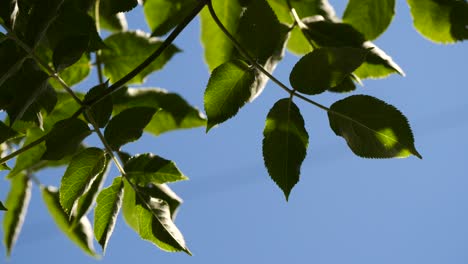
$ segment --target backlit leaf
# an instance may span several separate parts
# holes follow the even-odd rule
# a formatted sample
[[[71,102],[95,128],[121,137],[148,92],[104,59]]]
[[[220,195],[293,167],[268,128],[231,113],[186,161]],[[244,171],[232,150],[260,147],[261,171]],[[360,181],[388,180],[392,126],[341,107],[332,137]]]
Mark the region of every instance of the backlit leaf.
[[[101,246],[104,252],[105,252],[107,244],[113,232],[116,222],[118,214],[120,210],[122,204],[123,192],[123,183],[121,177],[116,177],[113,182],[111,186],[102,190],[99,194],[97,198],[97,204],[95,209],[94,220],[94,231],[95,237],[98,242]]]
[[[106,163],[106,156],[104,151],[98,148],[88,148],[75,155],[68,166],[61,181],[60,190],[60,203],[65,212],[69,215],[71,214],[74,207],[80,198],[89,188],[96,177],[105,169]]]
[[[442,43],[453,43],[457,41],[462,41],[468,39],[468,2],[465,0],[427,0],[423,1],[419,0],[407,0],[410,7],[414,25],[418,31],[420,33],[425,37],[435,42]]]
[[[43,142],[28,150],[28,151],[24,152],[17,156],[16,160],[15,165],[8,175],[7,178],[11,178],[24,170],[28,169],[32,166],[38,163],[41,159],[41,157],[46,150],[45,142]],[[38,128],[32,128],[27,131],[25,142],[24,140],[23,146],[29,145],[30,143],[34,142],[42,137],[45,133]]]
[[[85,138],[91,134],[91,131],[88,126],[85,122],[79,119],[75,118],[71,118],[60,121],[55,124],[50,132],[47,136],[46,143],[46,150],[41,159],[46,160],[59,160],[68,154],[74,153],[78,147]]]
[[[335,87],[342,83],[346,77],[349,77],[351,73],[355,70],[365,61],[368,50],[361,48],[342,47],[340,48],[323,48],[317,49],[301,58],[299,61],[294,67],[290,75],[290,82],[294,89],[302,93],[309,94],[318,94],[323,92],[328,89]]]
[[[132,32],[123,32],[114,34],[108,37],[104,42],[109,48],[102,50],[101,60],[104,65],[104,74],[109,77],[111,82],[115,82],[127,74],[135,68],[149,56],[161,45],[162,41],[157,38],[151,38],[146,34],[140,31],[136,31]],[[159,57],[129,82],[127,83],[142,83],[147,75],[162,68],[169,59],[171,59],[174,54],[180,51],[176,46],[170,45]]]
[[[297,106],[288,98],[277,101],[268,114],[264,131],[263,148],[263,154],[265,165],[272,179],[282,189],[287,201],[291,190],[299,180],[300,168],[306,154],[309,136],[304,126],[304,121]]]
[[[7,255],[11,255],[11,252],[14,246],[21,231],[27,211],[30,200],[31,194],[31,188],[32,184],[29,178],[26,174],[21,173],[14,178],[11,182],[10,192],[9,192],[6,200],[5,205],[8,209],[8,211],[4,213],[3,225],[4,237],[4,243],[6,247]]]
[[[239,110],[248,100],[252,95],[251,87],[255,79],[255,74],[253,70],[249,68],[245,62],[238,60],[230,61],[219,66],[212,72],[205,91],[204,100],[205,111],[208,117],[207,132],[214,126],[227,120],[235,115]]]
[[[343,15],[343,21],[350,24],[364,35],[367,40],[374,40],[385,31],[390,24],[395,13],[395,0],[381,0],[377,1],[373,0],[350,0]]]
[[[129,108],[121,112],[112,118],[104,131],[104,135],[111,148],[114,150],[119,150],[120,147],[130,142],[133,142],[141,137],[144,129],[148,124],[151,120],[154,114],[158,111],[156,108],[146,107],[132,107],[134,108]]]
[[[335,134],[344,138],[353,152],[357,155],[366,158],[383,158],[406,157],[412,154],[420,158],[422,158],[415,148],[413,135],[407,120],[405,116],[393,106],[373,97],[365,95],[354,95],[334,103],[330,108],[328,114],[330,125]]]
[[[50,214],[56,223],[59,228],[68,238],[82,249],[86,253],[94,257],[98,257],[94,250],[93,239],[93,231],[90,223],[87,217],[82,217],[79,223],[72,226],[72,223],[70,222],[68,214],[61,208],[59,197],[59,193],[57,189],[53,187],[46,187],[42,189],[42,196],[48,210]]]
[[[8,126],[4,124],[4,123],[0,121],[0,144],[6,141],[19,135],[18,132],[15,131]]]
[[[138,155],[131,158],[127,161],[124,167],[129,179],[142,186],[145,186],[150,183],[155,184],[161,184],[169,182],[173,182],[188,179],[176,166],[174,162],[163,158],[153,154],[148,153]]]
[[[105,127],[111,117],[113,108],[112,98],[111,96],[107,96],[94,105],[88,110],[88,115],[89,113],[100,128]],[[86,103],[95,99],[105,91],[108,87],[108,82],[98,85],[90,89],[86,95],[85,94],[84,103]]]
[[[157,88],[130,88],[126,89],[123,89],[112,95],[115,113],[119,113],[125,109],[132,107],[147,107],[160,108],[160,110],[154,114],[149,124],[145,127],[144,131],[157,135],[166,132],[179,129],[185,129],[198,127],[206,125],[206,119],[203,113],[196,108],[190,105],[180,96],[174,93],[170,93],[165,90]]]
[[[196,0],[145,0],[143,3],[143,8],[146,20],[148,23],[150,28],[153,33],[152,36],[159,36],[163,35],[167,33],[174,27],[180,23],[191,11],[196,6],[197,2]]]

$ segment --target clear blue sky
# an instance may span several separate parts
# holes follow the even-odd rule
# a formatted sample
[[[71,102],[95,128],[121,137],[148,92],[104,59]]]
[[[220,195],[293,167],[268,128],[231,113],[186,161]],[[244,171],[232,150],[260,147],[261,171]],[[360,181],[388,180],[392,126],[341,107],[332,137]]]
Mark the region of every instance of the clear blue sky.
[[[127,147],[132,153],[153,152],[174,161],[191,180],[171,185],[184,200],[176,222],[183,233],[194,256],[190,257],[182,253],[167,253],[140,239],[120,218],[102,263],[238,263],[397,264],[468,264],[468,130],[467,43],[445,46],[430,43],[413,29],[406,1],[397,1],[397,14],[391,26],[376,43],[394,58],[407,73],[405,78],[395,75],[383,80],[368,80],[354,94],[367,94],[375,96],[399,108],[409,118],[416,140],[416,146],[425,159],[366,160],[354,156],[342,138],[336,137],[329,127],[325,112],[296,100],[302,111],[310,137],[310,144],[299,183],[293,190],[288,203],[279,189],[270,179],[263,164],[261,143],[265,117],[270,107],[279,99],[287,95],[271,83],[257,100],[243,108],[237,116],[206,134],[202,128],[166,134],[156,138],[148,135],[142,140]],[[9,263],[96,263],[94,259],[85,255],[55,227],[42,202],[39,191],[35,188],[26,221]],[[197,19],[175,42],[184,52],[177,55],[164,69],[149,78],[147,86],[160,87],[182,94],[191,104],[203,109],[203,94],[209,75],[203,60]],[[299,57],[288,54],[275,73],[284,82],[288,82],[288,73]],[[63,170],[56,169],[37,175],[43,182],[57,184]],[[314,98],[326,105],[346,96],[328,93]],[[146,28],[137,12],[129,22],[131,28]],[[346,0],[330,1],[341,15]],[[8,190],[6,181],[0,185],[0,198],[4,199]],[[96,79],[92,76],[83,87],[89,87]],[[5,251],[0,249],[0,263],[5,260]],[[110,176],[117,176],[117,171],[113,169]]]

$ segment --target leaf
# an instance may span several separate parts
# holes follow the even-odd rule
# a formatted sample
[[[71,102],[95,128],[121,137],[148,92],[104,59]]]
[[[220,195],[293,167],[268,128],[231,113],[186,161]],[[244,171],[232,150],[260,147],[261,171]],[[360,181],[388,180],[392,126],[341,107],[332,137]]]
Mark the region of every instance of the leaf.
[[[104,151],[98,148],[92,148],[88,148],[75,155],[68,166],[61,181],[60,190],[60,203],[65,212],[69,215],[71,214],[74,207],[80,198],[89,188],[94,179],[106,168],[106,156]]]
[[[100,173],[96,176],[90,185],[86,192],[81,195],[76,204],[75,210],[72,213],[72,218],[74,224],[78,223],[81,218],[86,215],[95,201],[99,191],[100,191],[108,173],[109,158],[106,158],[106,161],[104,167]]]
[[[361,48],[353,48],[349,47],[335,48],[323,48],[317,49],[301,58],[296,64],[290,74],[290,82],[294,89],[302,93],[314,95],[321,93],[328,89],[335,87],[342,83],[346,77],[349,77],[351,73],[359,67],[365,60],[368,50]]]
[[[282,189],[287,200],[294,185],[299,181],[300,167],[305,158],[307,149],[309,136],[304,126],[304,121],[297,106],[288,98],[277,101],[268,114],[264,131],[263,148],[263,154],[265,165],[273,181]]]
[[[99,194],[97,198],[97,205],[95,209],[94,220],[94,231],[95,237],[98,242],[101,246],[104,252],[105,252],[107,244],[113,232],[122,203],[123,193],[123,186],[122,177],[116,177],[113,182],[111,186],[102,190]]]
[[[125,170],[129,179],[133,180],[137,185],[145,186],[150,183],[155,184],[163,184],[163,183],[179,181],[188,179],[176,166],[174,162],[150,153],[147,153],[134,156],[127,161],[124,167]]]
[[[53,53],[53,63],[54,67],[58,72],[72,65],[78,61],[82,57],[83,53],[87,50],[89,42],[89,36],[74,36],[63,39],[56,46]]]
[[[350,0],[343,15],[343,22],[350,24],[364,35],[367,40],[374,40],[386,30],[390,24],[395,13],[395,0],[381,0],[377,1],[371,0]]]
[[[93,119],[101,129],[102,128],[105,127],[111,117],[113,108],[112,96],[107,96],[89,109],[88,112],[93,118]],[[104,93],[104,92],[108,87],[108,82],[98,85],[90,89],[86,95],[85,94],[84,103],[86,103],[95,99],[99,96]]]
[[[186,245],[183,236],[172,220],[170,214],[170,210],[168,204],[163,200],[151,197],[145,194],[140,192],[138,196],[128,182],[124,182],[124,194],[122,210],[124,218],[128,225],[138,233],[141,237],[143,239],[151,242],[163,250],[172,252],[181,251],[191,254]]]
[[[407,120],[405,116],[393,106],[373,97],[364,95],[354,95],[334,103],[330,108],[328,114],[330,125],[335,134],[344,138],[353,152],[360,157],[369,158],[382,158],[407,157],[412,154],[419,158],[423,158],[417,151],[414,145],[414,138]]]
[[[122,89],[113,94],[114,109],[114,113],[118,113],[125,109],[132,107],[147,107],[160,108],[160,110],[154,114],[149,124],[145,127],[145,131],[156,135],[173,130],[182,129],[193,128],[206,125],[206,119],[203,113],[196,108],[190,105],[180,96],[174,93],[170,93],[165,90],[156,88],[129,88],[127,89]]]
[[[457,41],[462,41],[468,39],[468,2],[465,0],[428,0],[424,1],[412,0],[407,0],[408,4],[410,7],[414,25],[418,32],[428,39],[438,43],[453,43]]]
[[[58,122],[55,124],[50,132],[47,136],[46,143],[46,149],[45,153],[41,157],[42,160],[59,160],[68,154],[74,153],[78,147],[85,138],[91,134],[91,131],[88,126],[85,122],[79,119],[75,118],[70,118]]]
[[[306,31],[309,38],[319,47],[349,47],[370,49],[365,61],[355,73],[359,78],[381,78],[393,73],[397,73],[404,76],[404,72],[386,53],[371,42],[367,41],[361,33],[348,24],[320,20],[315,17],[304,18],[303,21],[307,27]]]
[[[145,0],[143,3],[143,8],[146,20],[152,32],[152,36],[159,36],[167,34],[170,30],[181,22],[190,12],[196,6],[197,2],[196,0]]]
[[[8,209],[4,206],[2,202],[0,200],[0,211],[8,211]]]
[[[107,30],[111,32],[115,32],[126,31],[128,30],[128,25],[125,14],[123,13],[111,14],[110,12],[104,11],[103,5],[103,1],[101,1],[100,12],[100,27]]]
[[[176,215],[178,210],[178,208],[183,201],[176,193],[171,190],[167,184],[148,184],[147,186],[143,187],[140,186],[139,189],[144,193],[150,196],[150,197],[157,198],[163,200],[167,202],[169,206],[172,220],[175,220]]]
[[[27,150],[29,151],[24,152],[17,156],[16,160],[15,165],[6,178],[12,178],[19,173],[29,168],[38,163],[41,159],[41,157],[46,150],[45,142],[43,142]],[[31,143],[41,138],[44,134],[44,132],[38,128],[32,128],[27,131],[25,140],[23,146],[29,145]]]
[[[114,14],[121,12],[127,12],[131,10],[137,6],[138,2],[137,0],[122,0],[118,1],[110,0],[103,0],[103,1],[108,8],[109,12],[109,13]]]
[[[104,132],[104,136],[112,149],[115,150],[119,150],[121,146],[139,139],[142,135],[144,129],[148,124],[153,116],[158,110],[156,108],[146,107],[135,107],[124,110],[112,118],[106,128]]]
[[[4,124],[4,123],[0,121],[0,144],[6,141],[19,135],[18,132],[15,131],[8,126]]]
[[[0,63],[0,88],[2,87],[3,83],[16,73],[21,67],[23,63],[26,59],[26,54],[24,50],[17,46],[14,40],[9,39],[5,39],[0,42],[0,58],[2,58],[2,63]]]
[[[29,178],[26,174],[20,174],[15,177],[11,182],[11,187],[6,200],[5,204],[8,210],[4,215],[3,227],[4,235],[4,243],[6,247],[7,252],[7,256],[10,256],[13,248],[21,231],[27,211],[30,200],[31,194],[31,188],[32,184]]]
[[[91,225],[87,217],[83,217],[78,224],[72,226],[72,224],[69,220],[69,216],[63,210],[60,204],[59,197],[59,193],[57,189],[49,186],[42,189],[42,196],[45,203],[47,207],[49,212],[59,228],[68,238],[82,249],[86,253],[93,257],[97,257],[93,244],[93,233]]]
[[[102,50],[101,60],[104,66],[104,74],[111,79],[109,80],[113,83],[120,79],[135,68],[148,57],[161,45],[162,41],[156,38],[151,38],[146,34],[140,31],[135,31],[131,32],[123,32],[114,34],[108,37],[104,42],[109,48]],[[180,51],[176,46],[170,45],[159,57],[129,82],[126,84],[135,83],[143,83],[146,76],[155,71],[159,70],[165,65],[167,61],[171,59],[174,54]]]
[[[86,79],[86,77],[90,74],[92,65],[90,59],[89,54],[84,53],[80,59],[72,65],[69,67],[60,72],[59,75],[70,87],[77,84]]]
[[[0,2],[0,25],[3,22],[7,27],[12,28],[15,22],[16,16],[17,11],[18,13],[18,7],[17,0],[11,0],[5,1],[5,0]]]
[[[7,170],[11,170],[11,168],[10,168],[4,163],[2,164],[0,164],[0,171]]]
[[[205,111],[208,117],[207,132],[214,126],[221,123],[234,116],[239,110],[248,100],[252,96],[251,87],[255,79],[255,73],[245,62],[238,60],[234,60],[223,64],[216,68],[212,73],[208,82],[204,97],[204,103]]]

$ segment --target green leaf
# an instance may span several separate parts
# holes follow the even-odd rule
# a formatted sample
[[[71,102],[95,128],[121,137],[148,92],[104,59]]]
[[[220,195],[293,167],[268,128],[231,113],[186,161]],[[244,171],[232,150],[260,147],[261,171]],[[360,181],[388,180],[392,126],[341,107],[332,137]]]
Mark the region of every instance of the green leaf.
[[[30,200],[31,194],[31,188],[32,184],[29,178],[26,174],[20,174],[15,177],[11,182],[11,187],[6,200],[5,206],[9,209],[4,215],[3,227],[4,235],[4,243],[6,247],[7,252],[7,256],[10,256],[13,248],[21,231],[27,211]]]
[[[140,31],[136,31],[132,32],[123,32],[114,34],[108,37],[104,42],[109,48],[102,50],[101,60],[104,65],[104,75],[110,78],[110,82],[115,82],[134,69],[155,51],[162,43],[158,38],[151,38],[146,34]],[[159,57],[128,83],[143,83],[146,76],[153,72],[161,69],[167,61],[171,59],[174,54],[180,51],[176,46],[170,45]]]
[[[18,11],[18,7],[17,0],[5,0],[0,2],[0,25],[2,22],[8,27],[12,29],[16,18],[16,14]]]
[[[299,109],[289,98],[278,100],[267,115],[266,124],[264,129],[263,150],[263,154],[265,165],[273,181],[282,189],[287,201],[291,191],[295,184],[299,181],[300,167],[305,158],[307,149],[309,136],[304,126],[304,122]]]
[[[288,41],[287,46],[288,50],[297,55],[303,55],[308,53],[312,51],[313,49],[308,40],[304,35],[299,27],[294,27],[294,28],[291,32],[291,36]]]
[[[72,213],[73,223],[78,223],[81,218],[87,214],[96,199],[98,193],[102,187],[108,173],[108,168],[109,160],[107,157],[103,170],[95,177],[90,186],[88,190],[81,196],[77,202],[75,209]]]
[[[8,211],[8,209],[4,206],[2,202],[0,200],[0,211]]]
[[[27,150],[29,151],[24,152],[17,156],[15,165],[6,178],[11,178],[24,170],[28,169],[38,163],[41,159],[41,157],[46,150],[45,142],[43,142]],[[25,140],[22,146],[26,146],[42,137],[45,133],[38,128],[32,128],[27,131]]]
[[[10,168],[4,163],[2,164],[0,164],[0,171],[7,170],[11,170],[11,168]]]
[[[176,166],[174,162],[150,153],[147,153],[134,156],[127,161],[124,167],[128,177],[136,183],[142,186],[145,186],[150,183],[155,184],[161,184],[169,182],[173,182],[188,179]]]
[[[149,196],[142,192],[137,195],[133,188],[125,180],[124,185],[124,194],[122,210],[124,218],[128,225],[138,233],[141,237],[143,239],[151,242],[163,250],[172,252],[181,251],[191,254],[186,245],[183,236],[172,220],[168,203],[163,200]]]
[[[350,24],[364,35],[367,40],[374,40],[386,30],[390,24],[395,13],[395,0],[381,0],[377,1],[371,0],[350,0],[343,15],[343,21]]]
[[[407,0],[410,7],[414,25],[420,34],[429,39],[435,42],[442,43],[453,43],[457,41],[462,41],[468,38],[468,2],[465,0],[427,0],[423,1],[417,0]]]
[[[154,114],[158,111],[156,108],[146,107],[134,107],[125,110],[121,112],[117,115],[112,118],[104,131],[104,135],[111,148],[114,150],[119,150],[121,146],[139,139],[142,135],[144,129],[148,124],[151,120]]]
[[[227,120],[235,115],[239,110],[248,100],[252,94],[251,87],[255,79],[255,73],[245,62],[238,60],[234,60],[223,64],[216,68],[212,73],[208,82],[204,97],[204,103],[205,111],[208,117],[207,132],[214,126]]]
[[[113,182],[111,186],[102,190],[99,194],[97,198],[97,205],[95,209],[94,220],[94,231],[95,237],[98,242],[101,246],[104,252],[105,252],[107,244],[113,232],[122,203],[123,193],[123,187],[122,177],[116,177]]]
[[[127,12],[131,10],[137,6],[138,2],[137,0],[122,0],[118,1],[110,0],[103,0],[104,3],[107,7],[109,11],[109,13],[115,14],[121,12]]]
[[[59,160],[68,154],[74,153],[78,148],[78,147],[85,138],[91,134],[91,131],[88,126],[85,122],[79,119],[75,118],[70,118],[58,122],[55,124],[50,132],[47,136],[46,143],[46,150],[41,159],[44,160]]]
[[[172,220],[176,220],[175,219],[178,209],[178,207],[182,204],[183,200],[174,192],[171,190],[167,184],[148,184],[147,186],[143,187],[140,186],[139,189],[140,190],[151,197],[161,199],[167,202],[169,206]]]
[[[90,74],[92,66],[91,63],[89,55],[90,54],[84,53],[79,60],[69,67],[60,72],[59,75],[70,87],[81,82],[82,81]]]
[[[0,42],[0,58],[2,58],[2,63],[0,63],[0,88],[3,89],[5,88],[1,88],[4,82],[18,71],[21,67],[23,63],[26,59],[26,54],[24,50],[17,46],[14,40],[9,39],[5,39]]]
[[[174,93],[170,93],[165,90],[156,88],[130,88],[126,89],[122,89],[113,95],[114,113],[118,113],[125,109],[132,107],[147,107],[160,108],[160,110],[154,115],[149,124],[145,127],[145,131],[157,135],[166,132],[179,129],[185,129],[198,127],[206,125],[206,119],[203,113],[190,105],[180,96]]]
[[[82,249],[86,253],[94,257],[98,256],[94,250],[93,241],[93,231],[90,223],[87,217],[83,217],[78,224],[72,226],[72,224],[69,220],[68,214],[64,212],[60,204],[59,193],[57,189],[53,187],[46,187],[42,189],[42,196],[45,203],[47,207],[49,212],[59,228],[68,238]]]
[[[114,32],[127,31],[128,27],[128,25],[125,14],[123,13],[111,14],[110,12],[104,11],[103,5],[103,1],[101,1],[100,14],[100,27],[107,30],[111,32]]]
[[[88,148],[75,155],[67,168],[61,181],[60,190],[60,203],[65,212],[69,215],[71,214],[79,199],[89,188],[95,179],[106,167],[106,156],[104,151],[98,148]]]
[[[12,129],[8,126],[4,124],[4,123],[0,121],[0,144],[6,141],[19,135],[19,133]]]
[[[358,31],[348,24],[320,20],[316,17],[309,17],[302,20],[308,26],[306,31],[308,36],[315,45],[319,47],[349,47],[371,49],[366,58],[366,60],[355,73],[359,78],[381,78],[393,73],[397,73],[404,76],[404,72],[386,53],[371,42],[366,40],[364,36]]]
[[[328,89],[335,87],[342,83],[346,77],[349,77],[351,73],[359,67],[365,60],[368,50],[361,48],[353,48],[349,47],[335,48],[323,48],[317,49],[301,58],[299,61],[294,67],[290,75],[290,81],[293,88],[302,93],[314,95],[321,93]]]
[[[145,0],[143,4],[143,8],[146,20],[147,21],[152,32],[152,36],[159,36],[163,35],[167,33],[174,27],[180,23],[191,11],[196,6],[197,2],[196,0]]]
[[[57,103],[53,111],[44,118],[44,123],[43,127],[45,132],[51,131],[56,124],[61,121],[68,120],[70,116],[72,116],[81,106],[72,98],[71,98],[69,94],[65,92],[57,92]],[[82,94],[74,92],[79,98],[83,98]]]
[[[369,158],[383,158],[406,157],[412,154],[420,158],[422,158],[415,148],[413,135],[407,120],[403,114],[393,106],[373,97],[364,95],[354,95],[334,103],[330,108],[328,115],[331,127],[335,134],[344,138],[353,152],[360,157]]]
[[[101,129],[102,128],[105,127],[111,117],[113,108],[112,96],[107,96],[89,109],[88,112],[93,118],[93,119]],[[99,96],[104,93],[104,92],[108,87],[108,82],[98,85],[90,89],[86,95],[84,99],[85,104],[90,101],[95,99]]]
[[[56,46],[53,53],[53,63],[54,67],[58,72],[72,65],[78,61],[82,57],[83,53],[87,50],[89,42],[89,36],[75,36],[77,37],[72,36],[64,39],[59,42]]]

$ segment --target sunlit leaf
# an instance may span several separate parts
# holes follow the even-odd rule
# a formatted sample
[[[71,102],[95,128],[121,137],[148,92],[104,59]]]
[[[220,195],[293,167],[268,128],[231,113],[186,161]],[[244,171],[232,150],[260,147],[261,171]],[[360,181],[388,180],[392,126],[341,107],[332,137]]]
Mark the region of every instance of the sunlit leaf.
[[[85,138],[91,134],[91,131],[88,126],[85,122],[79,119],[75,118],[71,118],[60,121],[55,124],[50,132],[47,136],[46,143],[46,149],[45,153],[41,157],[42,160],[59,160],[68,154],[74,153],[78,148],[81,143]]]
[[[31,195],[31,187],[32,185],[29,177],[25,174],[22,173],[17,175],[11,182],[10,192],[8,194],[5,204],[6,208],[8,208],[8,211],[4,213],[3,225],[4,237],[4,243],[6,247],[7,255],[9,256],[14,246],[21,231],[26,215]]]
[[[124,218],[128,225],[138,233],[141,237],[143,239],[151,242],[163,250],[172,252],[181,251],[191,254],[187,247],[183,236],[172,220],[168,203],[163,200],[153,197],[141,192],[137,195],[135,191],[128,182],[124,182],[124,194],[122,210]]]
[[[162,41],[157,38],[151,38],[146,34],[140,31],[133,32],[123,32],[114,34],[110,36],[104,41],[109,48],[102,50],[101,60],[104,65],[104,74],[109,77],[111,82],[115,82],[127,74],[135,68],[141,63],[161,45]],[[129,82],[127,83],[142,83],[147,75],[162,68],[169,59],[171,59],[174,54],[180,51],[176,46],[170,45],[159,57]]]
[[[151,120],[154,114],[158,111],[156,108],[146,107],[132,107],[134,108],[129,108],[121,112],[112,118],[104,131],[104,135],[111,148],[114,150],[118,150],[122,146],[130,142],[133,142],[141,137],[144,129],[148,124]]]
[[[89,188],[94,180],[106,167],[106,156],[104,151],[98,148],[88,148],[75,155],[68,166],[63,177],[62,178],[60,188],[60,203],[65,212],[70,215],[74,207],[80,198]]]
[[[144,193],[145,193],[151,197],[161,199],[167,202],[169,206],[172,220],[176,220],[175,219],[178,209],[178,207],[182,204],[183,200],[173,191],[171,190],[167,184],[148,184],[147,186],[143,187],[140,186],[139,189]]]
[[[68,238],[82,249],[86,253],[94,257],[98,257],[94,250],[93,239],[93,231],[90,223],[87,217],[82,217],[79,223],[72,226],[72,224],[69,220],[69,215],[61,208],[59,197],[59,193],[57,189],[53,187],[44,187],[42,190],[42,196],[48,210],[50,214],[56,223],[59,228]]]
[[[299,108],[288,98],[277,101],[268,114],[264,131],[263,148],[263,155],[265,164],[272,179],[282,189],[287,201],[294,185],[299,181],[300,167],[305,157],[308,144],[308,134],[304,126],[304,121],[300,113]]]
[[[390,24],[395,13],[395,0],[381,0],[377,1],[373,0],[350,0],[343,15],[343,21],[350,24],[364,35],[367,40],[374,40],[385,31]]]
[[[111,186],[102,190],[99,194],[97,198],[97,205],[95,209],[94,220],[94,231],[95,237],[98,242],[101,246],[104,252],[105,252],[107,244],[113,232],[116,222],[118,214],[120,210],[122,204],[123,192],[123,183],[121,177],[116,177],[113,182]]]
[[[418,31],[420,33],[425,37],[435,42],[442,43],[453,43],[457,41],[462,41],[468,39],[468,2],[465,0],[407,0],[412,14],[414,25]]]
[[[123,89],[113,95],[114,111],[118,113],[130,107],[146,107],[161,108],[158,112],[154,114],[149,124],[145,127],[144,131],[157,135],[166,132],[179,129],[185,129],[198,127],[206,125],[206,119],[203,113],[196,108],[190,105],[180,96],[174,93],[170,93],[165,90],[157,88],[129,88],[127,89]]]
[[[174,162],[150,153],[146,153],[135,156],[129,159],[126,163],[124,168],[127,174],[129,179],[142,186],[145,186],[150,183],[155,184],[161,184],[169,182],[173,182],[188,179],[176,166]]]
[[[249,68],[245,62],[238,60],[230,61],[221,65],[213,71],[208,82],[204,97],[204,104],[206,113],[208,117],[207,132],[214,126],[227,120],[235,115],[239,110],[248,100],[252,95],[251,87],[255,79],[255,74],[253,70]]]
[[[331,127],[335,134],[344,138],[353,152],[357,155],[366,158],[383,158],[406,157],[412,154],[420,158],[422,158],[415,148],[413,135],[407,120],[400,111],[393,106],[373,97],[365,95],[354,95],[334,103],[330,108],[328,115]]]
[[[143,8],[146,20],[154,36],[159,36],[163,35],[167,33],[174,27],[180,23],[191,11],[196,6],[197,2],[196,0],[145,0],[143,3]]]
[[[328,89],[335,87],[342,83],[346,77],[349,77],[351,73],[355,70],[365,61],[368,50],[361,48],[342,47],[340,48],[323,48],[317,49],[301,58],[296,64],[290,74],[290,82],[294,89],[302,93],[309,94],[318,94],[323,92]]]

